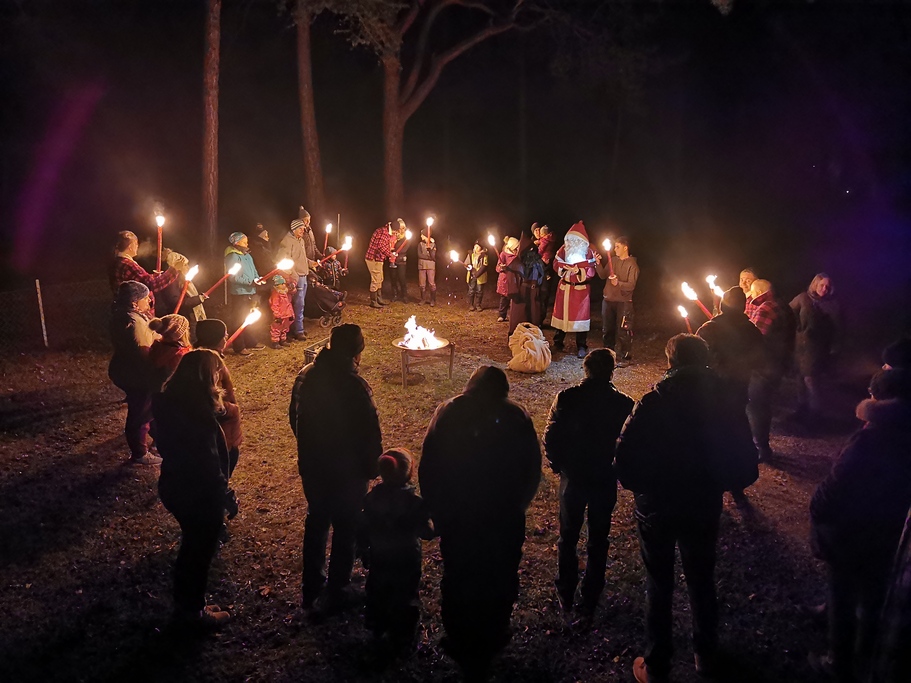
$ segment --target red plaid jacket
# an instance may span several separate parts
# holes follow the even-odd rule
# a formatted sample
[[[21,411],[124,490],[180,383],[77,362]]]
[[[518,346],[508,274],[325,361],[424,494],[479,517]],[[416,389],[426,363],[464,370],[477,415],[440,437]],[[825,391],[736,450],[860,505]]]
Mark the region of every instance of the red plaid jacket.
[[[392,236],[390,235],[386,226],[382,226],[374,231],[365,254],[365,259],[382,262],[391,255],[392,240]]]
[[[161,291],[177,279],[178,273],[177,269],[171,268],[160,274],[150,274],[141,266],[132,259],[121,256],[115,256],[109,271],[109,280],[112,290],[116,294],[118,288],[121,283],[133,280],[143,283],[149,288],[151,309],[154,310],[154,292]]]
[[[775,300],[771,291],[757,297],[750,302],[750,309],[749,316],[752,323],[765,335],[768,333],[774,323],[782,314],[782,307],[780,303]]]

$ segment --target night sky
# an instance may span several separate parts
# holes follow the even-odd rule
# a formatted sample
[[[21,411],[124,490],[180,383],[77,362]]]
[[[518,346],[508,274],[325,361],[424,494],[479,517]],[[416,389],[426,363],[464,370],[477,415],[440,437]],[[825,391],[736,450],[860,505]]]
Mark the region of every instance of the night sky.
[[[708,1],[631,3],[642,24],[635,34],[650,64],[631,92],[554,68],[555,48],[546,30],[505,35],[483,44],[448,67],[439,84],[405,128],[406,221],[416,226],[429,212],[438,216],[437,234],[463,250],[494,225],[501,236],[537,221],[563,233],[575,220],[584,220],[594,240],[627,233],[643,268],[643,300],[716,271],[723,286],[734,285],[739,268],[753,264],[788,299],[805,287],[817,271],[828,270],[854,322],[877,325],[888,336],[907,329],[911,232],[907,222],[911,165],[908,122],[911,111],[911,7],[904,3],[738,1],[726,17]],[[3,2],[0,8],[0,229],[4,235],[2,288],[20,288],[25,277],[68,282],[102,278],[115,231],[130,228],[144,237],[152,235],[152,201],[163,201],[169,220],[166,242],[190,254],[201,249],[202,80],[204,0]],[[296,80],[295,35],[289,17],[265,0],[226,0],[222,17],[219,226],[224,235],[262,222],[279,238],[305,198]],[[329,16],[314,25],[314,71],[317,113],[329,207],[309,206],[317,227],[341,214],[342,227],[364,245],[370,230],[391,218],[383,210],[380,66],[369,52],[349,48]]]

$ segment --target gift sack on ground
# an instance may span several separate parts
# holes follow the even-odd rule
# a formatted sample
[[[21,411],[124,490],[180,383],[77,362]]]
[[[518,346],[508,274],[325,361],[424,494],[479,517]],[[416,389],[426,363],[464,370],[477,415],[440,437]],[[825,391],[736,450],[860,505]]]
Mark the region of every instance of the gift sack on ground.
[[[513,355],[507,366],[511,370],[526,373],[535,373],[544,372],[551,363],[552,358],[549,345],[540,329],[529,323],[520,323],[509,340],[509,348]]]

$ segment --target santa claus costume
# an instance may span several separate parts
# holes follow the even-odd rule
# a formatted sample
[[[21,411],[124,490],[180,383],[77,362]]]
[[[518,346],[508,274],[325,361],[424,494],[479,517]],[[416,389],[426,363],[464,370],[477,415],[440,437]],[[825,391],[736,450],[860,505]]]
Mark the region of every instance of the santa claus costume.
[[[577,356],[584,357],[587,353],[587,334],[590,328],[590,283],[595,274],[595,257],[589,243],[589,239],[583,223],[579,221],[572,226],[564,238],[564,243],[554,258],[554,267],[559,279],[551,325],[556,329],[553,345],[556,350],[563,351],[566,332],[576,332]]]

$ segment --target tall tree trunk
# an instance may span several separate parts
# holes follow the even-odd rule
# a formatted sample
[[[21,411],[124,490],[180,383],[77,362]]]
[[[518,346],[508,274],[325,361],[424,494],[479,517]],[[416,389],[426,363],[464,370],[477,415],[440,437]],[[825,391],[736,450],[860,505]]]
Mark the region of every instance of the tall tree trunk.
[[[527,84],[526,59],[523,44],[519,56],[519,87],[518,110],[518,126],[519,166],[518,170],[519,176],[519,207],[523,220],[527,219],[528,213],[527,200],[528,194],[527,190],[528,178],[528,127],[527,104]]]
[[[208,11],[206,25],[206,47],[204,67],[204,129],[203,152],[203,202],[205,217],[206,250],[210,258],[215,258],[217,239],[218,195],[218,102],[220,55],[220,17],[222,5],[222,0],[208,0]]]
[[[384,75],[384,101],[383,124],[384,154],[385,207],[389,220],[402,215],[404,206],[403,156],[404,118],[400,101],[400,89],[401,67],[399,55],[385,55],[382,60]]]
[[[325,199],[318,132],[315,111],[312,73],[311,40],[310,30],[312,15],[305,9],[303,0],[299,0],[295,16],[297,33],[298,88],[300,107],[300,117],[303,143],[306,190],[305,205],[313,209],[314,207],[324,214],[327,210]]]

